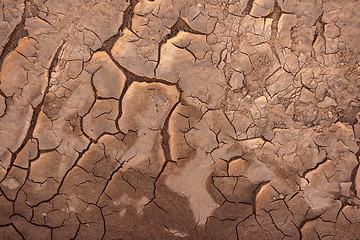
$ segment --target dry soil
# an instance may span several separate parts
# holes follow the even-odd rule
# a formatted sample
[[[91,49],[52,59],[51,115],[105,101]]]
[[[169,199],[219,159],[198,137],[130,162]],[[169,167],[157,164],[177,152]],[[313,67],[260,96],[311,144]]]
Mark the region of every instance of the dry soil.
[[[360,239],[360,171],[359,167],[360,119],[360,2],[355,0],[44,0],[0,0],[0,239],[52,240],[73,239],[155,240],[168,239],[265,240],[278,239]]]

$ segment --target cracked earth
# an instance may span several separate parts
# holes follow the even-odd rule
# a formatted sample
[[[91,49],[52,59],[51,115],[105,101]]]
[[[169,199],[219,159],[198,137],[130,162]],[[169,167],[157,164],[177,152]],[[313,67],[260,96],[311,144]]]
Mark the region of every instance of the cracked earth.
[[[360,239],[360,87],[360,34],[360,5],[358,0],[80,0],[0,0],[0,239],[130,239],[352,239]]]

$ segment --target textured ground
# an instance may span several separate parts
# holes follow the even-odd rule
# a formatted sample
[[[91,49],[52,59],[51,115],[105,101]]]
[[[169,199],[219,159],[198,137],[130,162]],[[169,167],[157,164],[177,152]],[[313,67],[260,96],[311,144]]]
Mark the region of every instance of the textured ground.
[[[0,239],[135,239],[288,239],[360,239],[360,171],[359,167],[360,123],[360,2],[355,0],[67,0],[0,0]]]

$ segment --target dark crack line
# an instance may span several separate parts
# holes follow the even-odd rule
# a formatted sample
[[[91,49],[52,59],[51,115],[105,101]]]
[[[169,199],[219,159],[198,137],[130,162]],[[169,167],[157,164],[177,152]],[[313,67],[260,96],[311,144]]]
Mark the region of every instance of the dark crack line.
[[[71,240],[72,240],[76,239],[80,231],[81,225],[82,224],[78,215],[76,213],[76,217],[78,221],[78,225],[75,234],[74,232],[74,237],[71,238]]]
[[[20,236],[23,240],[25,240],[26,239],[23,234],[22,234],[20,230],[19,231],[13,223],[12,223],[10,224],[13,228]]]
[[[125,29],[128,29],[136,35],[138,35],[132,31],[132,19],[134,14],[134,10],[135,6],[138,2],[138,0],[130,0],[130,3],[126,10],[125,10],[123,18],[123,22],[122,24],[119,28],[118,33],[112,36],[103,42],[102,47],[95,51],[104,51],[109,53],[117,40],[120,38],[123,33]]]
[[[140,76],[136,74],[124,67],[116,60],[112,54],[110,49],[109,49],[105,51],[118,68],[123,72],[126,77],[126,81],[130,81],[129,85],[130,84],[133,82],[137,82],[156,83],[160,83],[165,85],[172,86],[177,85],[177,83],[168,82],[168,81],[163,79],[157,78],[152,78],[144,76]]]
[[[126,9],[124,13],[123,22],[119,29],[122,33],[125,29],[130,29],[128,30],[133,31],[132,28],[132,21],[134,13],[134,11],[135,7],[138,2],[138,0],[130,0],[130,4],[127,9]]]
[[[163,128],[161,130],[162,142],[162,146],[164,153],[166,161],[170,162],[174,162],[174,160],[172,160],[169,144],[170,137],[169,130],[169,125],[170,119],[177,106],[180,104],[180,99],[172,108],[169,113],[169,114],[165,120]]]
[[[251,11],[254,1],[255,0],[248,0],[247,4],[245,8],[242,13],[242,15],[248,15]]]
[[[158,46],[158,50],[157,63],[154,69],[154,76],[156,76],[156,72],[158,67],[160,63],[161,55],[161,51],[162,47],[168,40],[173,38],[181,31],[199,35],[209,35],[202,32],[192,29],[180,16],[177,21],[170,29],[170,33],[164,36],[161,40]]]
[[[267,212],[269,216],[273,223],[273,224],[278,231],[286,237],[293,237],[290,235],[286,234],[283,230],[278,227],[275,220],[271,214],[271,211],[266,211],[265,209],[265,212]]]
[[[6,99],[7,97],[5,93],[0,89],[0,95]],[[1,62],[0,64],[0,73],[1,71]]]
[[[309,222],[314,221],[322,217],[320,216],[322,215],[317,215],[319,216],[315,216],[315,217],[303,220],[298,227],[297,227],[300,238],[300,240],[303,240],[304,238],[303,233],[302,235],[302,230],[305,225]]]
[[[279,5],[277,0],[275,0],[274,3],[274,7],[273,12],[272,12],[265,18],[270,18],[273,20],[271,26],[271,34],[270,39],[268,42],[270,46],[271,50],[276,57],[280,65],[281,63],[280,58],[276,50],[275,44],[277,41],[278,27],[278,23],[280,18],[283,13],[283,12]]]
[[[32,218],[29,222],[26,217],[21,214],[17,213],[15,213],[11,215],[10,218],[17,216],[22,218],[26,221],[32,225],[36,226],[37,227],[41,227],[49,229],[49,230],[56,229],[56,227],[52,227],[44,224],[35,223]]]
[[[18,197],[18,195],[20,191],[26,183],[26,180],[28,180],[30,175],[30,167],[29,166],[28,168],[23,170],[26,170],[26,177],[23,179],[25,179],[22,184],[18,187],[18,190],[16,194],[15,193],[14,202]],[[28,165],[30,166],[30,164]],[[18,167],[17,165],[16,167]],[[4,195],[5,197],[5,194]]]
[[[169,162],[170,163],[177,163],[173,160],[172,159],[169,144],[169,137],[170,139],[169,130],[169,122],[171,117],[177,106],[181,103],[180,98],[181,100],[181,96],[180,94],[179,100],[172,108],[169,113],[165,120],[164,124],[161,130],[162,142],[162,148],[164,153],[165,159],[165,161],[155,179],[154,183],[153,196],[148,203],[145,204],[144,207],[148,205],[153,202],[156,197],[156,195],[157,183],[160,178],[161,175],[165,170]]]
[[[306,178],[306,176],[308,173],[313,171],[317,169],[318,167],[327,162],[331,160],[330,159],[329,160],[326,156],[325,159],[319,162],[313,167],[306,170],[305,170],[301,176],[302,178]]]
[[[107,232],[107,228],[106,221],[105,217],[102,211],[102,208],[100,207],[99,206],[102,220],[103,232],[101,239],[101,240],[105,239],[105,236]],[[95,206],[99,207],[96,205],[95,205]]]
[[[352,170],[351,175],[351,179],[352,185],[351,183],[350,189],[354,194],[357,198],[357,193],[358,195],[356,188],[356,183],[355,185],[356,179],[357,174],[360,174],[360,173],[358,173],[360,165],[360,163],[358,163],[356,167]]]
[[[108,186],[112,180],[114,178],[115,174],[119,173],[120,169],[122,168],[125,163],[125,162],[123,163],[119,163],[119,166],[112,172],[104,185],[101,193],[100,193],[97,201],[96,204],[98,204],[101,198],[104,194],[107,195],[106,192]],[[126,181],[123,178],[122,174],[121,176],[124,181]],[[130,183],[129,185],[131,186]]]
[[[116,128],[120,133],[121,129],[119,125],[119,121],[121,117],[123,114],[123,100],[128,89],[132,83],[128,78],[126,78],[125,83],[124,89],[123,90],[119,98],[118,114],[116,118],[115,123]]]
[[[257,212],[256,211],[256,199],[258,194],[264,186],[268,184],[269,183],[271,182],[269,181],[263,181],[265,182],[260,182],[254,190],[253,190],[251,198],[252,211],[256,219]]]
[[[1,53],[0,58],[0,71],[1,71],[3,63],[5,59],[11,52],[15,50],[18,45],[20,39],[25,38],[23,37],[29,36],[28,32],[25,28],[25,22],[26,18],[25,15],[26,9],[24,9],[24,12],[21,19],[20,23],[16,25],[15,29],[13,31],[10,35]],[[3,95],[4,95],[2,91],[0,94]]]
[[[324,35],[325,27],[326,23],[322,21],[323,17],[323,13],[322,13],[315,22],[313,26],[317,27],[316,28],[313,41],[312,40],[312,45],[314,45],[316,41],[319,36],[323,37],[324,40],[326,40],[325,36]]]

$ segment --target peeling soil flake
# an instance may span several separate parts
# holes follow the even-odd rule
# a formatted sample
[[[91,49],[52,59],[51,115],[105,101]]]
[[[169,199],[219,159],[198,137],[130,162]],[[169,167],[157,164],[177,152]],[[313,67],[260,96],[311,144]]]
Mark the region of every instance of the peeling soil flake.
[[[358,0],[51,0],[0,0],[0,240],[65,240],[69,239],[100,240],[167,240],[178,239],[201,240],[299,240],[313,239],[360,240],[360,4]]]

